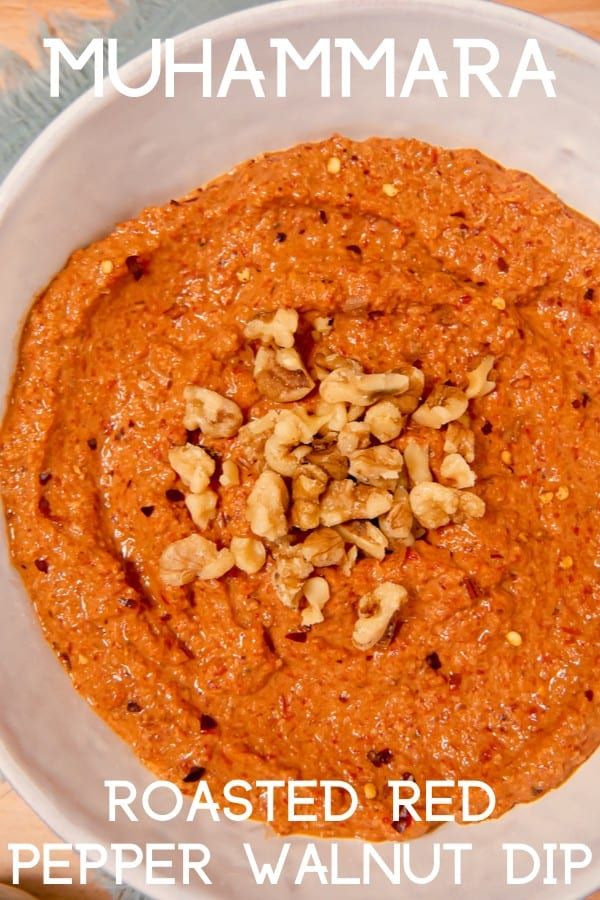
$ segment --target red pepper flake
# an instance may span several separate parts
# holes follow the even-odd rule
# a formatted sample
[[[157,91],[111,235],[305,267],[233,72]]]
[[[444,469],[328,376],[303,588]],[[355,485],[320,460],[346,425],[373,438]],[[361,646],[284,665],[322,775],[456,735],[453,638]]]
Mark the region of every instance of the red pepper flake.
[[[290,640],[299,643],[305,643],[307,639],[307,632],[290,632],[285,635],[285,637]]]
[[[471,599],[477,599],[482,596],[482,592],[480,587],[476,580],[470,577],[466,577],[463,582]]]
[[[459,211],[452,213],[450,213],[450,216],[456,218],[465,219],[466,215],[464,211],[460,210]]]
[[[52,475],[49,471],[45,471],[39,474],[39,482],[41,485],[45,485],[51,480],[52,476]]]
[[[137,600],[133,598],[122,597],[118,599],[121,606],[128,608],[137,608],[138,604]]]
[[[589,702],[592,702],[594,698],[594,692],[592,689],[588,689],[586,690],[585,690],[584,694],[586,698]]]
[[[139,281],[146,271],[146,266],[138,255],[133,255],[126,258],[125,263],[128,270],[136,282]]]
[[[358,256],[362,256],[362,250],[359,245],[354,244],[350,244],[352,245],[347,245],[346,248],[348,251],[353,253]]]
[[[218,724],[215,718],[207,714],[202,714],[200,718],[200,727],[202,732],[211,731],[217,728]]]
[[[152,504],[147,506],[143,506],[140,508],[142,513],[145,517],[150,517],[153,513],[155,508]]]
[[[328,216],[325,210],[320,210],[319,213],[320,221],[324,224],[328,224]]]
[[[49,571],[49,564],[47,560],[42,558],[34,559],[34,564],[37,569],[41,572],[45,574]]]
[[[416,780],[414,776],[411,772],[403,772],[401,780],[404,781],[416,783]]]
[[[425,660],[427,664],[432,670],[437,671],[442,667],[442,663],[437,652],[434,651],[427,655]]]
[[[90,450],[95,451],[97,448],[97,439],[93,437],[92,437],[87,440],[87,446],[88,446]]]
[[[142,707],[135,701],[129,701],[127,705],[127,708],[128,712],[133,713],[138,713],[142,711]]]
[[[393,758],[393,753],[389,748],[385,748],[378,751],[372,750],[368,751],[367,758],[376,768],[380,768],[383,765],[389,764]]]
[[[588,301],[590,301],[594,299],[594,287],[590,287],[585,291],[584,295],[584,299]]]
[[[275,241],[279,243],[284,243],[287,238],[287,234],[283,232],[279,232],[278,231],[275,237]]]
[[[493,428],[492,423],[487,420],[486,420],[483,425],[482,424],[481,430],[484,435],[488,435],[493,432]]]
[[[457,690],[460,688],[462,681],[462,675],[459,673],[450,673],[448,677],[448,684],[451,691]]]
[[[182,502],[185,498],[184,494],[179,490],[175,488],[170,488],[165,491],[165,495],[167,499],[171,502]]]
[[[264,642],[268,650],[272,653],[276,653],[276,649],[270,630],[265,626],[263,626],[263,636]]]
[[[509,270],[509,266],[505,259],[502,257],[498,257],[497,261],[497,265],[500,272],[505,273]]]
[[[392,821],[391,826],[397,833],[402,834],[409,828],[413,820],[409,811],[404,807],[398,812],[398,819]]]
[[[39,499],[38,503],[38,507],[39,511],[43,516],[47,517],[51,517],[51,509],[50,504],[46,497],[43,494]]]
[[[205,767],[199,766],[193,766],[189,771],[187,775],[182,779],[184,783],[195,783],[199,781],[204,775],[206,771]]]

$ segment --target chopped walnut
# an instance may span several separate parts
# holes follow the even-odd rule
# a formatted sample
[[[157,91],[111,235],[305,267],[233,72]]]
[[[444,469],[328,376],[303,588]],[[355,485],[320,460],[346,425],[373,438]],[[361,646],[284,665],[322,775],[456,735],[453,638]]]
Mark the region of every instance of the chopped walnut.
[[[298,547],[278,547],[274,554],[275,560],[275,569],[273,579],[275,589],[281,602],[290,609],[297,609],[305,581],[310,575],[314,567],[301,554]]]
[[[217,511],[218,497],[217,493],[211,490],[206,490],[200,494],[190,494],[186,496],[185,501],[186,506],[195,525],[201,530],[205,530],[211,521],[215,518]]]
[[[237,439],[241,458],[248,464],[255,464],[263,460],[265,443],[268,438],[273,432],[278,416],[277,410],[271,410],[260,418],[252,419],[239,430]]]
[[[291,512],[291,519],[292,525],[304,531],[318,527],[320,520],[320,510],[318,499],[324,491],[327,485],[328,479],[327,473],[319,467],[310,463],[304,463],[295,470],[292,485],[292,496],[293,502]]]
[[[384,443],[390,442],[399,436],[403,430],[404,422],[404,417],[394,402],[389,400],[381,400],[369,408],[366,413],[364,419],[374,437],[378,440]]]
[[[337,526],[337,531],[342,538],[348,543],[353,544],[368,556],[380,560],[384,558],[386,550],[388,546],[388,540],[381,530],[370,522],[364,521],[353,521],[342,525]]]
[[[288,530],[286,515],[289,500],[287,488],[281,476],[273,471],[265,470],[258,478],[251,491],[247,501],[246,515],[252,531],[255,535],[274,541],[286,535]]]
[[[239,569],[247,574],[254,574],[260,570],[264,565],[266,560],[266,550],[263,543],[255,538],[243,537],[233,537],[230,544],[230,549],[233,555],[235,564]]]
[[[422,526],[428,529],[435,529],[447,525],[453,518],[459,507],[459,491],[434,482],[422,482],[413,487],[409,495],[411,508],[416,519]]]
[[[213,391],[194,385],[188,385],[184,390],[184,396],[185,404],[184,427],[189,430],[200,428],[204,435],[217,438],[228,438],[234,436],[242,425],[243,417],[242,411],[235,402]]]
[[[425,482],[431,482],[433,478],[429,465],[429,448],[413,440],[409,440],[404,450],[404,459],[409,477],[413,485]]]
[[[362,373],[362,366],[354,359],[331,352],[326,352],[323,350],[317,350],[313,357],[313,366],[315,373],[319,380],[323,379],[331,372],[335,370],[346,370],[358,374]]]
[[[355,519],[372,519],[387,512],[391,508],[393,500],[392,494],[386,491],[363,484],[358,484],[348,479],[341,481],[334,481],[330,484],[321,500],[321,524],[331,527]]]
[[[397,371],[406,376],[409,382],[407,391],[400,396],[394,398],[393,402],[401,413],[406,414],[411,414],[416,410],[420,403],[424,388],[425,380],[424,373],[419,369],[410,365],[402,365],[397,368]]]
[[[346,553],[341,565],[341,571],[344,576],[349,577],[356,562],[358,554],[358,548],[353,544]]]
[[[458,420],[449,424],[447,430],[443,449],[446,454],[458,453],[465,458],[468,463],[472,463],[475,458],[475,437],[473,432],[464,420]]]
[[[495,389],[497,383],[487,379],[493,367],[495,362],[494,356],[486,356],[475,369],[468,373],[467,377],[468,385],[465,394],[468,399],[473,399],[485,396]]]
[[[223,487],[230,487],[240,485],[240,475],[238,467],[235,462],[229,459],[225,459],[222,465],[222,473],[219,479],[219,484]]]
[[[199,580],[207,580],[220,578],[234,566],[234,559],[233,555],[229,549],[225,548],[218,551],[215,555],[198,574]]]
[[[329,403],[345,402],[351,404],[365,407],[388,395],[401,394],[407,390],[409,385],[409,380],[407,376],[397,373],[362,374],[343,368],[332,371],[321,381],[319,389],[321,397]]]
[[[287,477],[292,477],[304,457],[309,454],[311,449],[309,445],[323,423],[323,417],[311,416],[302,409],[283,410],[280,414],[272,434],[265,443],[264,451],[267,464],[276,472]]]
[[[215,470],[215,463],[211,456],[201,447],[189,443],[169,450],[168,457],[170,465],[180,478],[186,487],[194,494],[199,494],[205,491]]]
[[[369,650],[385,637],[393,626],[401,606],[407,602],[407,592],[403,587],[392,582],[383,582],[371,592],[362,596],[359,601],[358,608],[358,619],[355,624],[352,637],[354,645],[361,650]]]
[[[437,429],[450,422],[460,418],[466,411],[468,407],[468,400],[464,392],[457,388],[443,385],[434,389],[423,404],[414,412],[412,417],[415,424]]]
[[[345,479],[348,473],[349,466],[349,462],[346,456],[342,454],[336,444],[332,444],[328,442],[313,442],[313,448],[306,459],[324,469],[328,476],[335,480]]]
[[[218,551],[214,543],[197,534],[193,534],[176,541],[167,546],[161,555],[159,567],[160,576],[163,583],[172,586],[181,586],[189,583],[197,578],[218,577],[211,574],[217,564],[225,565],[228,561],[227,555],[230,551]]]
[[[344,542],[336,530],[329,528],[318,528],[309,535],[300,547],[300,551],[305,559],[316,568],[320,568],[340,564],[344,558],[345,552]]]
[[[395,541],[409,545],[413,543],[412,529],[413,525],[413,515],[408,492],[405,488],[400,487],[395,490],[393,504],[389,512],[383,516],[379,518],[379,526],[384,535],[391,541]]]
[[[254,378],[259,392],[270,400],[281,403],[300,400],[314,389],[314,382],[308,373],[300,356],[295,349],[273,349],[269,347],[261,347],[257,352],[254,369]]]
[[[316,410],[316,414],[325,419],[324,423],[320,430],[323,433],[333,432],[338,433],[344,428],[348,421],[348,411],[345,403],[328,404],[322,401],[317,404]]]
[[[451,486],[460,489],[471,487],[475,484],[476,478],[475,474],[466,461],[459,453],[453,453],[444,457],[440,469],[440,474],[444,481],[449,482]]]
[[[486,510],[485,502],[477,495],[468,491],[459,491],[459,504],[458,509],[453,518],[456,523],[460,524],[468,518],[482,518]]]
[[[303,589],[303,593],[308,605],[301,613],[301,622],[303,626],[311,626],[324,621],[322,610],[328,601],[330,596],[330,590],[329,585],[325,578],[316,576],[308,579],[305,583]]]
[[[370,429],[367,423],[363,422],[350,422],[341,429],[337,442],[339,452],[348,457],[356,450],[368,447],[370,442]]]
[[[400,451],[384,445],[380,445],[366,449],[356,451],[350,455],[350,465],[349,474],[361,483],[392,490],[396,487],[404,465],[402,453]]]
[[[333,327],[333,321],[332,317],[316,317],[313,322],[313,328],[317,335],[322,336],[326,335],[330,333]]]
[[[248,322],[244,329],[244,336],[251,341],[258,340],[265,344],[273,343],[279,347],[289,349],[294,347],[294,337],[298,327],[298,312],[293,309],[278,309],[276,312],[259,317]]]

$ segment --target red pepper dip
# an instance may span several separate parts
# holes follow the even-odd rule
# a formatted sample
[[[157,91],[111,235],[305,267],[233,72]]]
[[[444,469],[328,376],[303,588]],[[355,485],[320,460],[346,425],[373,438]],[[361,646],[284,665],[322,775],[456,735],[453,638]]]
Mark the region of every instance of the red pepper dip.
[[[348,822],[295,825],[293,829],[378,840],[413,838],[427,829],[427,823],[391,822],[388,779],[482,779],[495,790],[497,816],[558,786],[600,743],[600,508],[599,377],[600,230],[527,175],[507,170],[473,150],[448,151],[410,140],[352,141],[337,137],[254,159],[177,202],[149,210],[73,256],[33,304],[22,336],[18,366],[1,437],[1,482],[12,554],[50,642],[82,695],[157,775],[193,792],[203,777],[217,798],[229,779],[343,779],[359,789],[360,807]],[[279,804],[274,825],[281,834],[293,830]]]

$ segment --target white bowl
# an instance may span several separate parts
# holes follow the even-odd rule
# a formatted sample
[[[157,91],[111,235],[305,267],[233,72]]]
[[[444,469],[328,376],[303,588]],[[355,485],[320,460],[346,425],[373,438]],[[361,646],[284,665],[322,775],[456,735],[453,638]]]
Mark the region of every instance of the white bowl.
[[[69,253],[149,203],[166,201],[256,153],[339,132],[353,136],[410,135],[447,146],[476,146],[505,164],[530,171],[573,205],[594,217],[600,216],[600,189],[597,163],[600,140],[600,109],[596,96],[600,65],[600,46],[579,34],[508,8],[474,0],[319,0],[293,0],[232,15],[184,34],[177,41],[178,58],[199,59],[201,38],[213,38],[215,63],[219,69],[234,37],[246,36],[256,61],[272,83],[274,58],[267,39],[282,34],[306,51],[321,36],[351,36],[369,54],[385,35],[398,38],[400,70],[405,70],[418,37],[429,36],[441,65],[449,69],[451,98],[439,101],[429,88],[417,88],[411,100],[384,100],[371,75],[354,73],[352,99],[317,100],[317,74],[290,76],[288,100],[251,100],[247,86],[234,89],[227,100],[202,100],[193,76],[178,79],[175,99],[164,101],[158,92],[132,102],[110,90],[102,101],[85,94],[42,134],[7,178],[0,195],[0,253],[2,276],[0,390],[8,390],[20,326],[33,294],[63,265]],[[152,779],[127,748],[80,699],[43,637],[29,601],[9,562],[3,541],[0,575],[3,589],[3,623],[0,633],[1,768],[26,800],[67,841],[207,841],[213,852],[213,889],[155,887],[150,891],[156,898],[264,896],[247,871],[241,845],[250,838],[257,853],[275,857],[280,843],[257,824],[108,824],[103,780],[124,777],[144,786]],[[468,828],[449,826],[417,842],[412,849],[416,871],[426,871],[433,841],[468,841],[474,844],[463,887],[450,888],[448,876],[423,890],[404,883],[401,896],[412,899],[427,889],[435,896],[526,896],[531,900],[549,892],[539,881],[523,888],[506,888],[501,842],[584,842],[594,850],[596,862],[576,875],[572,886],[552,889],[562,898],[577,898],[600,885],[600,835],[594,797],[600,775],[600,757],[597,753],[561,788],[530,805],[519,807],[498,821]],[[506,91],[525,37],[537,36],[550,66],[556,70],[558,99],[545,99],[538,84],[526,85],[518,99],[492,99],[476,90],[469,101],[456,98],[456,59],[452,37],[490,37],[500,47],[503,63],[498,81]],[[319,898],[351,895],[390,898],[399,890],[377,877],[370,888],[320,887],[313,877],[297,888],[291,875],[276,888],[277,897]],[[145,55],[126,66],[122,77],[130,82],[143,83],[149,60]],[[359,857],[359,843],[344,844],[346,867]],[[297,860],[307,841],[295,838],[290,859]],[[130,881],[144,890],[142,869]]]

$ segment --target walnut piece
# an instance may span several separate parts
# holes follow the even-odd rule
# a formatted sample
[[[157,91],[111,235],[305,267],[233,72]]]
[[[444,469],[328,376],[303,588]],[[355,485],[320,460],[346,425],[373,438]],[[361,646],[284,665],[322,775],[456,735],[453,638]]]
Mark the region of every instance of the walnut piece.
[[[358,484],[348,479],[341,481],[335,481],[330,484],[321,500],[321,524],[331,527],[355,519],[372,519],[389,511],[392,505],[393,497],[389,492],[363,484]]]
[[[425,482],[431,482],[433,478],[429,465],[429,448],[413,440],[409,440],[404,450],[404,459],[409,477],[413,485]]]
[[[379,518],[379,526],[384,535],[391,541],[403,543],[410,546],[414,541],[412,534],[413,516],[408,492],[405,488],[400,487],[395,490],[393,504],[389,512],[383,516]]]
[[[265,470],[258,478],[253,487],[247,500],[246,515],[251,529],[254,534],[267,540],[274,541],[286,535],[288,530],[286,515],[289,499],[287,488],[281,476],[273,471]]]
[[[279,347],[289,349],[294,347],[294,337],[298,327],[298,314],[296,310],[282,308],[273,313],[258,317],[248,322],[244,329],[244,336],[251,341],[258,340],[265,344],[273,343]]]
[[[335,529],[322,527],[315,530],[308,536],[300,547],[300,551],[305,559],[316,568],[320,568],[340,564],[344,560],[345,550],[344,541]]]
[[[341,525],[337,526],[337,533],[348,543],[353,544],[368,556],[380,560],[384,558],[386,550],[388,546],[388,540],[381,530],[370,522],[364,521],[354,521]]]
[[[372,435],[378,440],[384,443],[390,442],[399,436],[403,430],[404,422],[404,417],[394,402],[389,400],[381,400],[369,408],[366,413],[364,419],[369,428]]]
[[[400,396],[394,398],[393,402],[401,413],[405,414],[409,414],[415,411],[419,405],[424,390],[425,378],[423,371],[411,365],[401,365],[396,370],[408,378],[409,383],[407,391]]]
[[[349,457],[353,452],[359,449],[368,447],[370,442],[370,429],[368,424],[364,422],[348,422],[340,431],[337,442],[339,451],[344,455]]]
[[[467,374],[468,385],[466,389],[465,394],[468,399],[473,399],[485,396],[495,389],[497,383],[488,379],[488,376],[493,368],[495,361],[494,356],[486,356],[479,364],[476,368]]]
[[[223,460],[222,469],[222,473],[219,479],[219,484],[223,487],[228,487],[240,485],[240,475],[238,467],[234,461],[229,459]]]
[[[360,598],[358,606],[358,619],[355,624],[352,637],[354,645],[359,649],[365,651],[370,649],[383,639],[393,626],[401,606],[407,602],[407,592],[403,587],[395,583],[386,581]]]
[[[452,486],[459,489],[471,487],[475,484],[476,478],[475,474],[466,461],[459,453],[453,453],[444,457],[440,469],[440,474],[442,478]]]
[[[265,458],[268,465],[276,472],[287,477],[293,476],[303,458],[310,453],[311,449],[309,445],[323,423],[323,417],[311,416],[302,408],[294,410],[283,410],[279,415],[272,434],[267,440],[264,447]]]
[[[184,427],[189,430],[200,428],[204,435],[216,438],[227,438],[232,437],[238,432],[243,420],[243,415],[241,410],[235,402],[211,390],[194,385],[188,385],[184,390],[185,409],[184,422]]]
[[[274,586],[279,598],[284,605],[291,609],[297,609],[305,581],[310,575],[313,570],[313,565],[302,556],[297,547],[280,547],[275,554],[275,569],[273,577]]]
[[[454,516],[454,521],[459,525],[468,518],[482,518],[486,510],[485,502],[477,495],[468,491],[461,491],[459,494],[459,505],[457,513]]]
[[[328,481],[327,473],[319,467],[310,463],[303,463],[295,471],[292,483],[292,496],[293,502],[291,512],[291,519],[292,525],[304,531],[319,527],[320,511],[318,500],[326,488]]]
[[[189,583],[198,578],[205,580],[208,578],[219,577],[233,566],[233,557],[229,550],[223,550],[219,551],[214,543],[197,534],[193,534],[176,541],[167,546],[161,556],[159,566],[160,577],[164,584],[172,586],[181,586]],[[214,571],[219,571],[219,575],[215,575]]]
[[[419,524],[428,529],[435,529],[447,525],[453,518],[459,507],[459,493],[456,489],[432,482],[421,482],[411,489],[409,496],[412,511]]]
[[[412,417],[415,424],[437,429],[450,422],[460,418],[466,411],[468,407],[468,400],[464,392],[454,387],[443,385],[434,389],[423,404],[414,412]]]
[[[278,417],[278,411],[271,410],[263,416],[251,420],[241,427],[238,433],[237,442],[240,449],[240,456],[246,464],[254,465],[264,460],[264,449],[266,441],[273,431]]]
[[[311,626],[324,621],[322,610],[328,601],[330,596],[330,590],[329,585],[325,578],[316,576],[308,579],[304,584],[303,589],[303,593],[308,605],[301,613],[301,622],[303,626]]]
[[[307,460],[321,467],[327,474],[331,478],[335,480],[346,479],[349,467],[349,462],[346,456],[342,454],[336,444],[332,444],[326,441],[322,442],[313,442],[313,450],[307,455]]]
[[[350,463],[349,474],[359,482],[373,486],[393,490],[397,484],[404,466],[403,456],[399,450],[383,445],[379,445],[362,450],[358,450],[350,455]]]
[[[475,436],[473,432],[466,422],[462,420],[457,420],[449,424],[446,433],[445,441],[443,446],[444,452],[448,454],[457,453],[461,454],[469,464],[475,460]]]
[[[311,392],[314,387],[314,382],[307,371],[301,358],[295,349],[273,349],[269,347],[260,347],[255,358],[254,377],[258,389],[261,394],[271,400],[280,403],[296,401],[301,399]]]
[[[266,550],[263,543],[255,538],[243,537],[233,537],[230,544],[230,549],[233,555],[235,564],[239,569],[247,574],[255,574],[264,566],[266,559]]]
[[[193,493],[199,494],[205,491],[215,470],[215,463],[211,456],[202,448],[193,444],[187,443],[182,446],[175,447],[169,450],[168,457],[170,465],[180,478],[185,486]]]
[[[200,494],[190,494],[186,496],[185,501],[186,506],[195,525],[201,530],[205,530],[211,521],[215,518],[217,511],[218,497],[217,493],[211,490],[206,490]]]
[[[366,374],[358,373],[346,368],[338,368],[328,374],[320,383],[319,391],[322,398],[328,403],[343,402],[364,407],[369,406],[379,399],[388,395],[402,394],[409,388],[409,380],[407,376],[397,373],[388,373]]]

